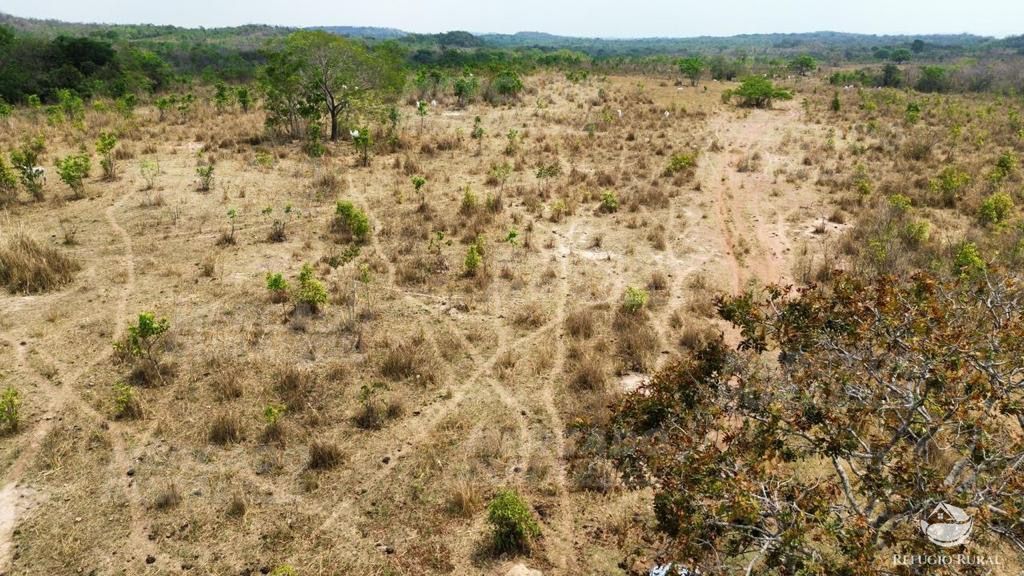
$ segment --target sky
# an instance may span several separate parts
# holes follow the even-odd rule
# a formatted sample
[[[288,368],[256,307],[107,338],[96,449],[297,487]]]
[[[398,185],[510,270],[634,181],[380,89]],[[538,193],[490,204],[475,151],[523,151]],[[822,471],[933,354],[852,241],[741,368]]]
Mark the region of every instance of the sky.
[[[172,24],[182,26],[227,26],[253,23],[289,26],[377,26],[426,33],[456,30],[509,33],[520,31],[537,31],[564,35],[598,37],[685,37],[703,35],[719,36],[749,33],[832,31],[883,34],[971,33],[999,37],[1024,33],[1024,0],[776,0],[771,2],[750,0],[423,0],[248,0],[244,1],[199,0],[0,0],[0,11],[23,17],[50,18],[76,22]]]

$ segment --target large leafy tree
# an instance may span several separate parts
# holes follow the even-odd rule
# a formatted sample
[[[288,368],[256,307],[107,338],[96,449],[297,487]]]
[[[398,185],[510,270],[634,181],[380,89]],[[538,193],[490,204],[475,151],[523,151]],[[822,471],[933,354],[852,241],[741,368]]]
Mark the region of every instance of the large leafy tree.
[[[925,273],[906,279],[887,277],[865,280],[840,274],[829,284],[795,293],[777,287],[720,301],[720,313],[742,330],[742,342],[736,352],[716,343],[665,369],[622,404],[608,430],[613,454],[630,483],[654,487],[656,516],[670,557],[690,560],[704,573],[834,574],[917,574],[924,568],[893,563],[893,555],[934,554],[939,550],[919,533],[919,522],[942,501],[964,509],[973,516],[974,532],[967,547],[952,551],[980,555],[1004,554],[1002,564],[1019,564],[1024,557],[1024,291],[1014,280],[992,276],[943,282]]]
[[[329,118],[331,129],[331,139],[336,140],[341,132],[340,121],[345,118],[361,103],[376,103],[393,100],[400,90],[404,81],[400,52],[394,45],[386,44],[372,49],[361,42],[321,31],[300,31],[292,34],[284,42],[282,63],[294,76],[285,74],[289,81],[299,79],[307,94],[313,95]]]
[[[692,86],[697,86],[706,66],[704,59],[700,56],[693,56],[679,60],[678,65],[681,73],[690,80]]]
[[[760,76],[751,76],[744,79],[739,87],[723,94],[725,99],[737,98],[741,106],[761,108],[770,108],[775,100],[788,100],[792,98],[792,93],[787,90],[776,87],[771,80]]]

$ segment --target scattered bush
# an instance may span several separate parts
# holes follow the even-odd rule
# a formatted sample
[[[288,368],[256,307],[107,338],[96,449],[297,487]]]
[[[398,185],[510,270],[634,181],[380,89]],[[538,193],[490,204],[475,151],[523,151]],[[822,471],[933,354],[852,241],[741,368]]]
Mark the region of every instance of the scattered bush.
[[[59,177],[72,191],[74,197],[79,198],[84,197],[84,179],[89,175],[91,168],[90,158],[86,153],[70,155],[57,161],[56,166]]]
[[[602,193],[601,198],[600,211],[607,213],[612,213],[617,211],[619,207],[619,200],[613,191],[606,191]]]
[[[280,303],[286,301],[288,297],[288,292],[289,286],[287,281],[281,273],[268,273],[266,276],[266,287],[270,294],[271,301],[275,303]]]
[[[104,132],[99,135],[98,140],[96,144],[97,152],[101,157],[101,165],[104,179],[109,181],[116,179],[116,168],[114,150],[117,144],[117,139],[115,135],[111,133]]]
[[[18,392],[13,386],[7,386],[0,396],[0,426],[7,431],[12,432],[17,430],[19,425],[19,410],[21,403],[20,397]]]
[[[503,553],[529,552],[532,546],[533,541],[540,536],[540,529],[529,508],[518,494],[511,490],[501,490],[488,506],[488,522],[493,528],[493,544],[496,552]]]
[[[1013,198],[1007,193],[1003,192],[997,192],[986,198],[979,207],[978,215],[979,219],[983,224],[990,225],[999,225],[1004,223],[1009,218],[1014,206]]]
[[[624,310],[632,314],[635,314],[642,310],[647,304],[649,299],[649,293],[643,289],[630,286],[626,288],[626,291],[623,306]]]
[[[299,284],[294,296],[297,304],[306,307],[311,313],[318,313],[322,307],[327,303],[328,297],[326,289],[323,283],[315,277],[312,267],[308,263],[303,265],[298,278]]]
[[[339,232],[358,243],[362,244],[366,243],[369,237],[370,231],[369,219],[365,213],[348,201],[339,201],[336,206],[334,225],[334,229]]]
[[[142,408],[133,388],[129,385],[122,382],[114,383],[114,414],[116,419],[137,419],[142,417]]]

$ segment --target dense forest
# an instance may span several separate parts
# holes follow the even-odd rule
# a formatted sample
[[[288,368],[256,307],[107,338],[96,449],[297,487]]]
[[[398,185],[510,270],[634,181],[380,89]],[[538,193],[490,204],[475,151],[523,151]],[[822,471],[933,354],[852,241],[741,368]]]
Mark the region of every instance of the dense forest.
[[[1024,92],[1024,77],[1018,64],[1024,51],[1024,37],[1000,39],[969,35],[882,36],[828,32],[797,34],[761,34],[724,37],[617,39],[577,38],[530,32],[476,35],[459,31],[436,34],[411,34],[395,29],[364,27],[318,27],[319,30],[373,44],[392,43],[409,67],[484,71],[493,75],[508,68],[523,72],[541,67],[562,69],[573,75],[582,69],[599,73],[630,72],[674,74],[682,57],[701,57],[703,72],[718,80],[733,80],[750,74],[783,75],[810,71],[792,63],[801,58],[813,58],[813,69],[831,69],[833,84],[894,87],[912,85],[925,91],[975,91]],[[10,103],[55,102],[63,88],[84,97],[153,93],[189,83],[250,82],[294,29],[257,25],[229,28],[189,29],[172,26],[81,24],[19,18],[0,13],[0,98]]]

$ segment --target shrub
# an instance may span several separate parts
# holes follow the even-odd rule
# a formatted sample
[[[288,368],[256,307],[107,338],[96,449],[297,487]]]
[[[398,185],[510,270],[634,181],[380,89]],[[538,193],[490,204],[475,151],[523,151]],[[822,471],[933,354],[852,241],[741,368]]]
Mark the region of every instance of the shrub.
[[[156,180],[160,173],[160,167],[157,161],[149,159],[140,161],[139,171],[146,185],[144,190],[150,190],[154,188]]]
[[[673,176],[679,173],[685,173],[692,172],[696,167],[696,155],[688,153],[677,153],[672,155],[664,171],[664,176]]]
[[[212,163],[207,163],[205,164],[201,164],[196,167],[196,173],[199,179],[198,190],[206,193],[212,189],[214,182],[214,172],[215,168]]]
[[[961,194],[971,182],[971,177],[966,171],[954,166],[947,166],[940,172],[936,178],[932,179],[929,183],[931,190],[940,194],[940,200],[945,207],[953,207]]]
[[[4,159],[0,156],[0,209],[15,200],[17,193],[17,178],[13,170],[9,167]]]
[[[0,249],[0,284],[4,285],[11,293],[39,293],[60,287],[72,281],[75,272],[80,269],[78,263],[55,248],[42,245],[30,237],[20,232],[14,234]]]
[[[136,419],[142,417],[142,410],[141,405],[136,396],[134,389],[129,385],[122,382],[114,383],[114,416],[118,419]]]
[[[649,295],[647,291],[643,289],[630,286],[626,288],[626,291],[623,306],[623,310],[634,314],[642,310],[647,304],[649,299]]]
[[[387,389],[387,385],[380,383],[360,386],[359,399],[360,408],[354,419],[357,426],[369,430],[377,430],[383,427],[388,420],[392,420],[401,416],[404,410],[401,404],[397,402],[386,402],[380,396],[381,392]]]
[[[80,197],[84,196],[84,180],[89,174],[91,168],[91,164],[89,156],[83,153],[68,156],[58,160],[56,166],[59,177],[71,190],[75,197]]]
[[[114,344],[115,351],[123,358],[145,362],[153,371],[158,378],[163,379],[160,369],[157,353],[157,346],[166,334],[170,327],[169,321],[165,318],[157,319],[153,313],[144,312],[139,314],[136,322],[128,325],[127,333],[121,341]]]
[[[299,275],[299,285],[295,295],[295,299],[298,304],[306,306],[312,313],[317,313],[327,301],[328,297],[326,289],[323,283],[315,277],[312,267],[308,263],[303,265]]]
[[[365,213],[350,202],[346,201],[339,201],[336,206],[335,229],[346,234],[352,239],[359,243],[365,243],[368,239],[370,231],[369,219]]]
[[[117,144],[117,139],[114,134],[105,132],[100,134],[96,146],[97,152],[101,157],[101,166],[105,180],[112,180],[116,178],[116,171],[115,156],[113,151]]]
[[[271,301],[277,303],[282,302],[286,300],[289,287],[288,282],[281,273],[268,273],[266,277],[266,286],[270,294]]]
[[[608,213],[612,213],[617,211],[619,207],[619,200],[613,191],[606,191],[602,193],[601,198],[600,211]]]
[[[509,552],[528,552],[534,540],[540,536],[540,529],[529,508],[515,491],[502,489],[488,505],[488,523],[492,526],[494,550],[500,553]]]
[[[986,198],[979,207],[978,216],[982,223],[988,225],[998,225],[1004,223],[1009,217],[1014,206],[1013,198],[1005,192],[997,192]]]
[[[475,276],[478,274],[483,263],[483,250],[478,240],[469,246],[464,261],[465,274],[468,276]]]
[[[1004,152],[997,160],[995,167],[990,175],[990,179],[993,183],[998,184],[1002,182],[1014,174],[1017,168],[1017,158],[1010,152]]]
[[[12,432],[17,430],[19,423],[19,409],[21,402],[18,391],[11,386],[7,386],[0,396],[0,426],[6,430]]]
[[[13,167],[19,173],[22,185],[36,200],[41,200],[43,196],[42,186],[43,182],[43,174],[38,168],[40,157],[45,148],[45,142],[42,136],[24,140],[21,146],[10,152],[10,159]]]
[[[968,277],[983,273],[986,269],[986,264],[974,242],[965,242],[958,250],[953,263],[954,270],[960,277]]]

